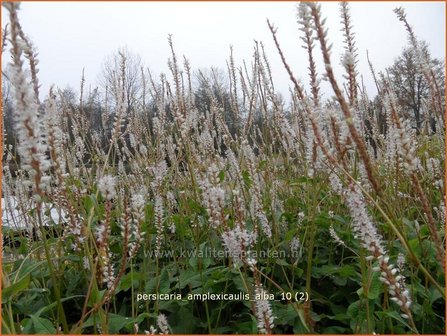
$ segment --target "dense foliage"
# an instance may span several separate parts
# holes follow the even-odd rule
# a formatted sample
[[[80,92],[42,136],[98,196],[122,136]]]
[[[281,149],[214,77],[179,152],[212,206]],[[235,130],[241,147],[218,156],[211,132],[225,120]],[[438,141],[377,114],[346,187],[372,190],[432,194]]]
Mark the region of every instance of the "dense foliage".
[[[268,23],[280,57],[289,73],[293,89],[288,107],[274,88],[269,64],[263,44],[256,44],[251,68],[237,68],[231,54],[226,75],[213,68],[209,73],[199,72],[196,88],[188,59],[181,66],[169,37],[171,74],[157,80],[134,64],[141,62],[123,50],[108,64],[103,88],[106,100],[100,102],[98,90],[84,99],[82,86],[78,103],[69,91],[51,91],[42,103],[39,99],[37,57],[33,45],[23,32],[17,16],[19,3],[3,3],[10,17],[8,30],[4,30],[3,47],[10,45],[12,58],[9,70],[10,95],[4,103],[11,127],[3,130],[12,137],[4,137],[3,168],[3,191],[2,334],[184,333],[188,334],[227,333],[253,334],[262,333],[402,334],[406,333],[445,334],[445,237],[444,168],[445,162],[444,77],[438,75],[425,45],[416,38],[402,8],[394,10],[409,34],[409,46],[404,55],[412,58],[412,71],[425,88],[414,112],[403,94],[397,65],[391,77],[372,70],[379,94],[371,101],[360,84],[354,35],[347,3],[339,5],[347,50],[342,59],[347,82],[339,84],[332,70],[330,48],[318,3],[300,3],[297,13],[304,46],[309,58],[310,95],[289,68],[272,24]],[[319,85],[323,77],[331,83],[335,97],[324,102]],[[315,60],[319,44],[325,65],[320,75]]]

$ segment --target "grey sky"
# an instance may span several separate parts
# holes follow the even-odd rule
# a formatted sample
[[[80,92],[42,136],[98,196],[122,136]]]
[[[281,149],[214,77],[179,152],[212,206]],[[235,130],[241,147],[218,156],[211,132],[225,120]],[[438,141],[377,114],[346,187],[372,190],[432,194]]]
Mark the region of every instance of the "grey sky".
[[[253,51],[253,40],[263,41],[272,67],[276,87],[280,92],[287,94],[289,83],[288,77],[280,62],[266,23],[266,17],[278,27],[278,37],[285,55],[297,77],[307,82],[307,69],[306,54],[301,45],[296,17],[296,2],[271,2],[52,2],[22,3],[19,15],[24,29],[39,49],[39,77],[42,84],[42,96],[46,94],[49,87],[53,83],[62,88],[69,85],[79,91],[82,68],[85,68],[87,86],[95,87],[104,58],[120,47],[127,46],[130,51],[140,54],[145,64],[155,73],[168,72],[167,63],[170,52],[167,40],[168,34],[173,34],[174,45],[178,56],[185,55],[191,62],[194,69],[216,66],[226,69],[225,63],[229,55],[229,46],[233,45],[237,65],[242,65],[242,59],[250,62]],[[445,58],[445,2],[391,2],[372,2],[350,3],[360,62],[359,69],[371,95],[375,94],[366,60],[366,48],[377,71],[382,70],[393,62],[407,42],[407,36],[402,23],[396,17],[392,10],[400,5],[406,9],[408,20],[413,26],[418,37],[429,42],[433,57]],[[339,58],[342,52],[342,37],[338,3],[322,3],[323,16],[328,17],[329,39],[334,44],[332,58],[337,74],[342,75]],[[2,9],[2,27],[8,22],[6,12]]]

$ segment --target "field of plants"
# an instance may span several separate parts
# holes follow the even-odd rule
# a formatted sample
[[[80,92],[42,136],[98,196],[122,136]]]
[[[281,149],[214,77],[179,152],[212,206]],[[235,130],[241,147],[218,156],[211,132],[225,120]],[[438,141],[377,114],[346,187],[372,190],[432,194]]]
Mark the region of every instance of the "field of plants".
[[[377,92],[375,97],[369,97],[357,68],[358,51],[348,3],[340,3],[340,28],[344,34],[345,52],[341,60],[332,53],[321,5],[312,2],[296,5],[298,45],[309,58],[298,77],[291,69],[273,23],[267,22],[277,50],[265,50],[263,43],[256,42],[252,61],[237,66],[231,49],[225,71],[195,72],[187,58],[178,58],[172,37],[168,38],[170,73],[156,78],[144,67],[132,73],[132,58],[123,50],[116,56],[105,90],[86,93],[83,78],[77,99],[56,88],[39,93],[38,54],[19,23],[20,3],[2,2],[10,18],[2,33],[2,53],[11,52],[11,63],[2,67],[3,150],[2,155],[2,334],[397,334],[445,334],[445,84],[444,65],[431,58],[427,45],[418,38],[401,7],[394,10],[409,38],[400,63],[386,71],[377,71],[369,60]],[[280,58],[290,78],[290,98],[287,102],[274,88],[269,58]],[[323,98],[320,82],[330,83],[333,97]],[[345,73],[342,81],[334,74],[333,65],[342,62]],[[141,84],[138,96],[135,92],[135,73]],[[318,68],[316,59],[322,57],[325,66]],[[7,83],[11,94],[5,97]]]

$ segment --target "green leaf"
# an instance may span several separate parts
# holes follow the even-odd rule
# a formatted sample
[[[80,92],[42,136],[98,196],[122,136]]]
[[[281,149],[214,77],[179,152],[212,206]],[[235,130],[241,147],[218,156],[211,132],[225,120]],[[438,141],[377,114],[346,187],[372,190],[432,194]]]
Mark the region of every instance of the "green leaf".
[[[299,278],[301,278],[304,272],[304,270],[300,268],[296,267],[293,268],[293,269],[296,277]]]
[[[20,292],[25,290],[29,285],[31,277],[29,273],[27,275],[21,278],[20,280],[4,289],[3,288],[2,295],[2,302],[3,304],[10,301],[10,300]]]
[[[173,334],[181,333],[182,334],[193,334],[194,328],[198,323],[197,319],[192,313],[192,305],[188,306],[182,306],[170,316],[170,319],[177,322],[175,324],[171,324]]]
[[[345,218],[338,215],[334,215],[333,218],[334,220],[339,222],[345,225],[348,225],[349,223],[349,221]]]
[[[263,170],[266,166],[267,164],[267,160],[263,160],[259,162],[258,167],[259,170]]]
[[[383,286],[380,280],[379,279],[379,273],[377,272],[375,272],[372,277],[370,286],[368,292],[368,299],[374,300],[377,299],[382,291]]]
[[[218,176],[219,178],[219,182],[223,182],[225,177],[225,171],[223,170],[221,171],[220,171]]]
[[[252,184],[252,180],[251,180],[249,172],[247,170],[243,170],[242,173],[242,178],[245,184],[248,188],[250,188]]]
[[[231,328],[233,327],[225,326],[221,326],[223,327],[218,327],[213,330],[214,333],[217,334],[232,334],[233,329]]]
[[[187,235],[188,229],[188,225],[186,225],[189,219],[187,216],[185,216],[177,214],[172,214],[171,218],[176,228],[176,232],[180,237],[184,237]]]
[[[367,310],[366,308],[367,300],[359,300],[354,302],[349,306],[347,311],[347,315],[351,317],[350,324],[353,333],[358,334],[356,333],[369,334],[374,328],[374,320],[373,316],[374,308],[372,301],[370,302],[369,309],[369,318],[367,315]],[[369,326],[372,330],[368,330],[368,318],[370,322],[370,326]]]
[[[91,294],[89,298],[88,305],[89,307],[93,307],[95,304],[99,303],[103,296],[106,290],[105,289],[100,291],[98,289],[96,285],[95,284],[92,288]]]
[[[77,263],[75,262],[79,262],[81,261],[81,257],[77,255],[65,255],[61,257],[61,261],[71,261]]]
[[[287,304],[285,310],[284,308],[280,309],[278,308],[275,310],[276,318],[275,324],[291,325],[294,324],[293,321],[297,316],[297,314],[295,310],[291,304]],[[284,307],[283,305],[279,305],[275,307]]]
[[[204,257],[205,258],[194,256],[189,259],[189,265],[193,268],[195,272],[198,272],[204,270],[210,266],[212,262],[212,260],[213,259]]]
[[[138,287],[138,282],[145,279],[145,275],[142,273],[134,272],[132,273],[128,273],[123,276],[120,281],[117,287],[117,289],[115,293],[117,293],[121,291],[125,291],[129,290],[132,285],[132,283],[134,287]],[[133,278],[133,283],[132,281]]]
[[[189,264],[193,269],[196,273],[198,270],[199,258],[197,257],[191,257],[189,260]]]
[[[169,275],[166,269],[163,269],[163,270],[160,276],[159,289],[159,293],[166,294],[168,294],[170,291],[170,282]]]
[[[55,334],[56,330],[52,322],[47,319],[34,315],[31,315],[30,318],[31,318],[34,330],[34,333],[39,334]]]
[[[332,279],[332,281],[338,286],[342,286],[342,287],[346,286],[347,282],[347,278],[343,277],[335,276]]]
[[[131,320],[130,318],[115,314],[109,312],[108,317],[108,322],[109,334],[118,334],[121,329],[128,324]]]
[[[284,239],[286,242],[290,242],[295,236],[297,232],[297,229],[295,228],[292,229],[286,232]]]
[[[289,263],[286,261],[282,259],[276,259],[276,264],[283,266],[289,266]]]
[[[432,289],[431,288],[429,297],[430,299],[430,304],[432,304],[437,300],[442,297],[441,293],[438,290]]]
[[[237,334],[249,334],[253,335],[254,334],[258,334],[257,324],[257,320],[256,317],[250,314],[250,320],[248,321],[245,320],[242,322],[237,323],[237,328],[236,332],[233,333]]]
[[[86,195],[88,196],[85,196],[83,201],[84,207],[84,208],[86,211],[86,213],[90,213],[91,209],[95,207],[96,199],[95,201],[95,196],[91,195]]]
[[[338,272],[340,276],[348,278],[349,277],[354,277],[356,276],[356,272],[353,266],[349,265],[344,265],[344,266],[340,268]]]
[[[23,328],[22,330],[22,334],[30,334],[34,331],[32,329],[33,325],[32,320],[29,318],[25,318],[20,322]]]
[[[246,290],[245,284],[240,274],[238,274],[233,278],[233,282],[238,290],[242,292],[247,293],[247,288]],[[253,286],[253,278],[248,277],[248,279],[246,276],[245,281],[247,284],[247,285],[249,289],[252,284]]]
[[[150,316],[150,314],[148,313],[142,313],[136,317],[132,322],[132,324],[136,323],[138,324],[142,322],[145,318],[149,318]]]
[[[149,281],[146,282],[145,291],[147,293],[151,294],[155,293],[155,289],[157,281],[157,277],[151,277]]]
[[[187,271],[180,273],[179,280],[179,286],[178,284],[179,289],[182,289],[189,285],[192,289],[199,287],[202,283],[202,279],[201,275],[197,273],[190,269],[187,270]],[[206,276],[219,269],[223,269],[225,267],[221,266],[217,266],[215,267],[209,268],[203,272],[202,271],[202,276],[206,278]]]
[[[377,315],[383,319],[383,317],[387,316],[394,319],[398,321],[404,325],[411,329],[411,328],[406,322],[400,315],[398,312],[394,311],[384,311],[382,312],[377,312]]]
[[[324,331],[325,334],[334,334],[338,335],[343,334],[349,334],[350,332],[349,328],[345,328],[338,326],[331,326],[325,328]]]
[[[205,214],[205,210],[200,203],[196,202],[195,200],[189,199],[187,200],[187,204],[191,211],[199,214],[201,213]]]
[[[50,304],[43,307],[36,313],[35,312],[34,316],[38,317],[43,313],[52,309],[57,306],[57,302],[55,301]],[[83,295],[75,295],[73,296],[72,296],[61,299],[61,302],[63,302],[77,298],[85,298],[85,296]]]

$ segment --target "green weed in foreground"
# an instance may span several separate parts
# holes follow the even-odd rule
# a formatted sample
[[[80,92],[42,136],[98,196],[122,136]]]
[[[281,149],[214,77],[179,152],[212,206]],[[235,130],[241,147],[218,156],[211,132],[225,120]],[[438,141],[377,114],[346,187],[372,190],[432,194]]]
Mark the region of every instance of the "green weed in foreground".
[[[200,90],[193,89],[189,62],[181,69],[170,38],[172,80],[163,75],[158,82],[143,71],[144,88],[152,96],[151,109],[136,99],[128,110],[126,93],[128,58],[121,52],[115,92],[96,111],[88,98],[72,105],[65,94],[52,92],[40,104],[35,51],[21,29],[17,15],[18,3],[3,3],[11,16],[7,42],[12,48],[15,142],[6,148],[3,164],[3,195],[8,221],[27,224],[20,231],[3,226],[2,299],[2,332],[6,334],[94,334],[173,333],[194,334],[319,333],[346,334],[445,334],[445,214],[443,169],[445,162],[444,97],[437,83],[401,8],[395,12],[406,25],[419,74],[427,83],[429,98],[423,107],[436,124],[436,133],[427,128],[412,130],[411,118],[405,118],[395,85],[384,76],[376,81],[380,90],[374,105],[359,87],[354,42],[347,3],[341,5],[346,43],[345,65],[348,93],[342,92],[332,72],[330,53],[318,4],[300,4],[298,14],[309,58],[312,93],[309,97],[286,63],[273,25],[268,23],[279,53],[291,77],[295,90],[288,108],[275,92],[263,45],[256,44],[252,68],[238,72],[231,56],[228,77],[230,91],[202,73]],[[334,90],[336,99],[324,103],[319,93],[319,75],[314,61],[314,39],[318,39],[326,65],[324,71]],[[26,75],[23,57],[29,62],[31,78]]]

